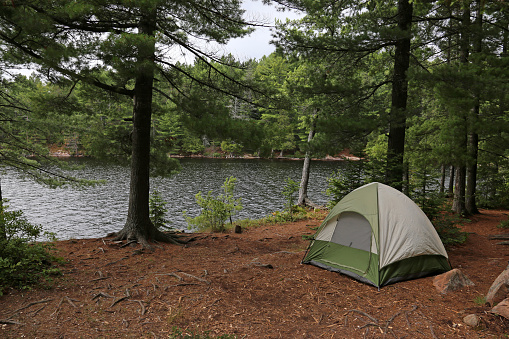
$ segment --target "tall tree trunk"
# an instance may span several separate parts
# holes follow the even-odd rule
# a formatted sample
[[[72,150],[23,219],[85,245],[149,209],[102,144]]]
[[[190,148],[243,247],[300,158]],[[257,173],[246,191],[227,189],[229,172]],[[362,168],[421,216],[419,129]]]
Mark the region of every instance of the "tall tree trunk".
[[[446,171],[446,167],[443,163],[441,166],[441,178],[440,182],[439,193],[442,194],[445,192],[445,187]]]
[[[409,67],[412,17],[413,11],[413,4],[408,0],[398,0],[398,27],[400,36],[396,40],[395,44],[394,73],[392,85],[392,100],[389,127],[389,134],[387,154],[386,182],[395,188],[401,190],[404,170],[403,166],[406,126],[406,112],[408,92],[408,83],[407,72]]]
[[[463,215],[467,213],[465,206],[466,167],[465,155],[468,153],[468,121],[465,113],[463,126],[459,126],[464,130],[460,132],[463,137],[459,140],[458,149],[463,151],[456,155],[457,160],[456,169],[456,175],[454,196],[452,210],[456,213]],[[461,28],[462,28],[460,40],[460,62],[464,64],[468,64],[469,55],[470,33],[469,35],[470,25],[470,10],[468,0],[462,14],[462,23]]]
[[[311,206],[317,206],[309,200],[307,195],[309,178],[310,173],[311,153],[310,144],[315,134],[317,114],[316,109],[312,118],[312,122],[310,128],[307,141],[307,148],[303,165],[302,174],[299,191],[299,196],[298,200],[297,205],[302,206],[310,205]]]
[[[448,197],[449,197],[453,196],[454,192],[455,174],[455,166],[451,165],[450,168],[449,174],[448,193]]]
[[[5,230],[5,225],[0,225],[0,240],[5,240],[7,239],[6,228]],[[4,210],[3,199],[1,185],[1,178],[0,181],[0,214],[3,214]]]
[[[456,213],[462,215],[466,215],[465,202],[465,188],[466,170],[466,166],[457,166],[456,169],[454,195],[452,210]]]
[[[149,242],[153,240],[178,242],[171,239],[171,237],[158,230],[150,220],[149,209],[149,201],[150,157],[152,101],[154,74],[155,42],[153,38],[156,27],[156,9],[144,9],[144,17],[140,20],[139,33],[145,35],[144,43],[137,46],[137,73],[135,81],[134,93],[132,143],[129,201],[127,219],[123,229],[117,233],[117,240],[136,240],[144,247],[150,247]]]
[[[465,203],[465,207],[468,214],[475,214],[479,213],[476,203],[477,172],[479,141],[479,137],[477,132],[477,128],[480,110],[480,90],[474,87],[475,95],[475,103],[471,112],[470,131],[469,130],[468,146],[469,162],[467,168],[467,177]],[[476,17],[474,25],[475,31],[473,38],[473,48],[475,53],[482,53],[482,28],[483,24],[482,11],[482,5],[480,0],[476,0]]]

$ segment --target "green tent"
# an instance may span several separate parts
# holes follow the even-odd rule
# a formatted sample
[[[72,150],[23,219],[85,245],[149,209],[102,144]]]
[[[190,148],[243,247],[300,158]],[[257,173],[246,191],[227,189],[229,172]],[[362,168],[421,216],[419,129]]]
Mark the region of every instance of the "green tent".
[[[409,198],[399,191],[381,183],[370,183],[349,193],[332,209],[315,234],[303,262],[333,271],[342,273],[364,282],[379,287],[396,282],[445,272],[451,269],[445,249],[434,227],[419,207]]]

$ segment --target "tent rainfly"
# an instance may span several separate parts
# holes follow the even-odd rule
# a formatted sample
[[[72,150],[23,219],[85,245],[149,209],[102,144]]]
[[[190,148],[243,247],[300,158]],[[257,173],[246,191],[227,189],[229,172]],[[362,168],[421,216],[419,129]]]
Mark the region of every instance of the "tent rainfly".
[[[421,209],[409,198],[399,191],[389,186],[375,182],[360,187],[346,195],[330,212],[317,231],[302,262],[345,274],[361,281],[378,287],[397,282],[445,272],[451,269],[446,251],[434,227]]]

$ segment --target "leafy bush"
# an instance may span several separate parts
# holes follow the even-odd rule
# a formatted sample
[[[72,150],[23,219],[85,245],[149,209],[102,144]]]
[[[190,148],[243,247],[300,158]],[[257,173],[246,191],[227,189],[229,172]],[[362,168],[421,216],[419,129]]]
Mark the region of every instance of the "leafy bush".
[[[464,243],[467,239],[467,233],[462,231],[458,226],[456,226],[467,220],[455,214],[451,214],[444,211],[451,211],[450,202],[442,196],[438,194],[433,195],[429,194],[424,204],[422,200],[420,206],[420,207],[430,220],[434,226],[438,234],[444,245],[453,244],[459,244]]]
[[[328,186],[326,190],[326,194],[331,197],[327,207],[331,208],[334,207],[341,199],[353,190],[365,184],[364,165],[364,161],[349,161],[345,161],[342,169],[335,172],[328,178],[327,177]]]
[[[51,244],[35,243],[35,240],[43,234],[41,225],[31,225],[23,215],[22,211],[7,211],[8,206],[3,202],[0,206],[0,295],[2,295],[4,290],[9,287],[26,289],[32,285],[40,282],[42,278],[48,279],[50,275],[60,274],[59,270],[51,266],[50,264],[57,259],[51,254]]]
[[[231,223],[232,221],[232,216],[242,209],[241,199],[234,199],[233,194],[235,186],[236,178],[229,176],[221,187],[222,187],[224,193],[214,197],[210,190],[204,198],[201,191],[195,195],[196,202],[202,209],[199,215],[194,218],[188,217],[184,210],[184,216],[189,225],[189,228],[193,229],[196,228],[200,230],[210,230],[214,232],[221,232],[225,231],[225,223],[229,217]]]
[[[497,228],[506,229],[508,229],[509,227],[509,220],[502,220],[497,226]]]
[[[294,208],[295,208],[294,203],[295,199],[294,195],[299,191],[299,184],[290,178],[285,179],[285,185],[281,193],[283,196],[285,200],[285,211],[286,211],[291,214],[292,213]]]
[[[167,203],[162,197],[159,191],[155,190],[157,191],[152,192],[149,198],[149,210],[150,218],[152,222],[158,229],[162,230],[166,230],[168,231],[173,229],[166,225],[171,222],[165,218],[165,215],[168,210],[166,207]]]

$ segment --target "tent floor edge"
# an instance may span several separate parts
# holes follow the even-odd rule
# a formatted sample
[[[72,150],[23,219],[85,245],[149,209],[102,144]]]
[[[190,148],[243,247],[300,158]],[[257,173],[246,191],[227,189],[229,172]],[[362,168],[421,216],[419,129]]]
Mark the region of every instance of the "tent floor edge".
[[[420,256],[412,257],[395,262],[380,269],[380,285],[384,286],[402,281],[416,279],[443,273],[452,269],[447,258],[441,255],[422,255]]]

